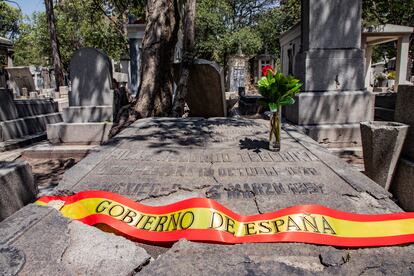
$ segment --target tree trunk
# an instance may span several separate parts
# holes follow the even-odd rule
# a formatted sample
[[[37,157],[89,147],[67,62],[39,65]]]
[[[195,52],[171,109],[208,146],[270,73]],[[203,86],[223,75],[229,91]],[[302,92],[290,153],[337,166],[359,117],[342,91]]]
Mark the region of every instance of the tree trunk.
[[[134,108],[139,118],[155,116],[167,116],[171,112],[173,88],[173,69],[172,65],[179,26],[179,17],[177,0],[148,0],[147,5],[147,22],[143,42],[143,47],[141,65],[141,80],[137,103]]]
[[[61,59],[58,40],[56,30],[56,22],[54,14],[53,5],[53,0],[44,0],[45,5],[47,18],[50,39],[50,43],[52,52],[52,56],[53,60],[56,85],[56,91],[59,91],[59,86],[64,86],[64,79]]]
[[[195,20],[196,4],[196,0],[184,0],[184,20],[183,27],[184,31],[183,44],[183,55],[180,68],[180,76],[177,88],[177,91],[174,100],[172,114],[175,117],[180,117],[184,114],[185,98],[187,97],[188,89],[188,83],[190,72],[190,68],[193,63],[194,59],[195,32]]]

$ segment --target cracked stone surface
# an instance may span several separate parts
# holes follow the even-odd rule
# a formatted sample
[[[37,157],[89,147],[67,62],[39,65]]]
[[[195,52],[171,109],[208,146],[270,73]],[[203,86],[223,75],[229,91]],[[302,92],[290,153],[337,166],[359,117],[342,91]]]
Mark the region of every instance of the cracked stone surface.
[[[414,259],[412,248],[407,252],[404,248],[396,247],[392,248],[349,250],[341,250],[330,247],[325,247],[303,244],[261,244],[217,245],[197,243],[182,240],[177,243],[167,252],[142,270],[142,274],[151,275],[164,274],[169,271],[175,275],[184,275],[191,271],[197,271],[199,275],[286,275],[290,274],[297,275],[331,275],[337,273],[341,275],[412,275],[414,271]],[[394,258],[389,256],[401,256],[401,258]],[[408,254],[403,259],[402,254]],[[319,251],[319,255],[314,253]]]
[[[293,126],[285,125],[282,134],[282,151],[277,153],[267,151],[268,121],[220,118],[205,119],[195,118],[186,119],[152,118],[137,121],[104,146],[84,159],[66,173],[54,192],[67,194],[85,190],[103,190],[114,192],[144,204],[159,206],[194,197],[204,197],[213,199],[240,215],[250,215],[269,212],[296,205],[317,204],[344,211],[370,214],[381,213],[401,212],[400,208],[392,201],[391,194],[349,165],[322,148],[311,139],[297,131]],[[54,247],[39,253],[48,255],[48,262],[42,263],[44,273],[74,273],[101,274],[103,269],[119,275],[131,273],[177,275],[198,270],[200,275],[215,274],[267,275],[274,274],[375,274],[413,274],[414,246],[389,247],[349,250],[295,243],[226,245],[194,243],[183,240],[168,246],[148,245],[130,242],[77,223],[69,223],[63,218],[54,216],[53,220],[49,220],[50,214],[39,214],[39,209],[30,206],[25,208],[25,219],[13,215],[14,235],[10,236],[4,229],[10,222],[6,221],[0,224],[0,239],[11,240],[23,233],[18,240],[27,245],[23,251],[26,255],[26,263],[22,271],[28,266],[39,266],[31,252],[35,252],[36,240],[60,240]],[[97,250],[97,248],[127,257],[121,259],[104,253],[80,258],[78,252]],[[120,260],[125,263],[123,271],[115,271],[122,265],[113,263]],[[104,246],[104,239],[111,239],[111,249]],[[54,225],[59,225],[64,231],[54,232]],[[88,260],[95,265],[85,267],[83,260]],[[7,244],[23,250],[10,240]],[[101,234],[101,239],[86,238]],[[72,237],[77,232],[79,241]],[[26,226],[39,224],[39,228]],[[39,231],[47,226],[49,231]],[[88,230],[90,234],[81,235]],[[126,248],[121,247],[123,241]]]
[[[63,217],[53,208],[28,205],[0,225],[0,244],[6,245],[0,248],[0,275],[7,275],[50,275],[94,275],[98,274],[119,275],[126,275],[134,272],[143,265],[147,264],[150,258],[146,251],[132,242],[124,238],[103,232],[96,228],[88,226],[76,221],[71,221]],[[13,256],[7,259],[6,251]],[[9,248],[8,251],[2,248]]]

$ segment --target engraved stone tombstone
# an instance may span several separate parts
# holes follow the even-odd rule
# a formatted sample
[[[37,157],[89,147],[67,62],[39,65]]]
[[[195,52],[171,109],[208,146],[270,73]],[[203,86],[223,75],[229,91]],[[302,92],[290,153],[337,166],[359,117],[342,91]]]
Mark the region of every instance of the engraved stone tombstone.
[[[188,93],[186,101],[191,111],[191,116],[196,117],[220,117],[227,116],[226,104],[224,86],[224,77],[222,69],[216,63],[200,59],[195,61],[191,68],[189,81],[188,84]]]

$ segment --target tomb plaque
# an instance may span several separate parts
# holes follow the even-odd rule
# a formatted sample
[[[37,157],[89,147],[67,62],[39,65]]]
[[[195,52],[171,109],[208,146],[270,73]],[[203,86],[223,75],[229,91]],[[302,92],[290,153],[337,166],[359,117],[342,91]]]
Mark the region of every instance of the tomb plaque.
[[[92,153],[65,174],[64,178],[56,190],[75,192],[86,190],[107,190],[148,205],[163,205],[194,197],[212,198],[238,214],[247,215],[270,212],[296,205],[317,204],[343,211],[363,213],[388,213],[402,211],[390,200],[390,194],[363,175],[322,148],[313,141],[290,126],[284,127],[281,152],[271,152],[266,149],[268,121],[260,120],[238,120],[218,118],[207,119],[172,119],[154,118],[139,120],[113,139],[98,152]],[[240,273],[271,274],[283,272],[308,274],[317,273],[336,273],[353,274],[368,270],[374,274],[379,271],[406,273],[412,272],[414,260],[413,246],[373,248],[360,250],[336,249],[332,247],[301,244],[250,244],[227,246],[179,241],[171,249],[145,245],[144,247],[155,259],[143,268],[142,273],[177,273],[197,269],[215,274],[222,272],[235,271]]]

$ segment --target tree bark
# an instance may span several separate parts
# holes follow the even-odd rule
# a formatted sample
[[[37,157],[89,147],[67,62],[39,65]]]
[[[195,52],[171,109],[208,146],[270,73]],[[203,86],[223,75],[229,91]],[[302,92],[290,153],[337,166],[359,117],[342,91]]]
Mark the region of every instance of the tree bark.
[[[148,0],[147,5],[147,23],[143,41],[141,79],[137,103],[134,108],[139,118],[155,116],[168,116],[171,110],[173,89],[173,69],[172,65],[179,26],[179,17],[177,0]]]
[[[44,0],[46,11],[48,25],[52,55],[56,85],[56,91],[59,91],[59,86],[64,86],[64,79],[62,65],[56,29],[56,20],[54,15],[53,4],[53,0]]]
[[[175,117],[181,117],[184,112],[185,100],[187,96],[188,92],[188,83],[190,72],[190,68],[193,63],[194,59],[195,32],[195,20],[196,4],[196,0],[184,0],[183,31],[184,31],[183,44],[183,55],[180,68],[180,76],[175,97],[174,96],[174,100],[172,114]]]

